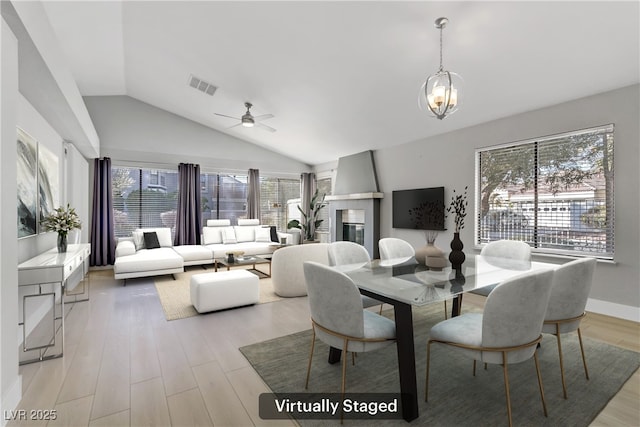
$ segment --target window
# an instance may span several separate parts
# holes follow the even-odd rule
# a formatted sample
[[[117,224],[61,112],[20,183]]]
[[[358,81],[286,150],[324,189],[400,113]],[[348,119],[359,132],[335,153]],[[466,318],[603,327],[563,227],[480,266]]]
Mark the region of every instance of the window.
[[[248,178],[246,175],[236,175],[209,173],[201,173],[201,196],[202,222],[205,226],[208,219],[230,219],[232,225],[237,224],[237,218],[247,218],[247,194],[248,190],[247,186]]]
[[[178,174],[176,170],[156,170],[122,167],[112,167],[112,192],[114,208],[114,224],[116,237],[130,236],[132,231],[137,228],[150,227],[170,227],[174,232],[177,202]]]
[[[538,252],[596,256],[612,260],[614,253],[614,172],[613,163],[614,129],[613,124],[534,140],[477,150],[478,184],[476,191],[477,233],[475,242],[480,244],[502,239],[523,240]]]
[[[267,225],[275,225],[278,230],[286,231],[287,221],[291,218],[287,218],[287,200],[300,197],[300,179],[291,179],[268,177],[261,177],[260,194],[261,199],[260,203],[261,209],[261,223]]]

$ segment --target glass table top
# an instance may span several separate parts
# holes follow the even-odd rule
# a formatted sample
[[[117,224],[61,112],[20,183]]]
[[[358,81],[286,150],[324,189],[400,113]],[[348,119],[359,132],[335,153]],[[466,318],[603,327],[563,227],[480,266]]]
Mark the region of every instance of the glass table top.
[[[505,280],[530,271],[552,269],[556,264],[537,262],[524,262],[477,255],[468,256],[460,272],[452,271],[450,266],[440,271],[428,270],[424,265],[417,263],[414,257],[385,260],[375,260],[368,263],[352,264],[333,267],[351,278],[359,288],[412,305],[421,306],[449,299],[459,294],[483,287],[499,283]]]

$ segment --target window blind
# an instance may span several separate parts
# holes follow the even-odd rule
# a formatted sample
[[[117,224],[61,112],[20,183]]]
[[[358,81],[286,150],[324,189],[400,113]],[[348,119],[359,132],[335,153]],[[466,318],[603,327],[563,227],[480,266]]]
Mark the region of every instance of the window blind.
[[[478,170],[476,197],[477,226],[476,243],[480,244],[502,239],[523,240],[539,252],[595,256],[612,260],[614,254],[614,172],[613,163],[614,125],[606,125],[601,127],[586,129],[515,143],[480,149],[476,151]]]
[[[114,206],[114,223],[116,237],[130,236],[133,229],[152,227],[169,227],[174,233],[177,206],[178,178],[178,170],[149,169],[122,167],[112,167],[112,191]]]

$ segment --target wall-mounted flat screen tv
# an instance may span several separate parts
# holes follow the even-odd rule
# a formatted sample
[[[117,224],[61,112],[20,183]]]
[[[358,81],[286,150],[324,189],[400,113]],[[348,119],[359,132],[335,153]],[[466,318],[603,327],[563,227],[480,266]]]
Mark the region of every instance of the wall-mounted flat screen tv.
[[[393,228],[415,229],[428,230],[444,230],[445,218],[444,193],[444,187],[428,188],[392,191],[392,218]]]

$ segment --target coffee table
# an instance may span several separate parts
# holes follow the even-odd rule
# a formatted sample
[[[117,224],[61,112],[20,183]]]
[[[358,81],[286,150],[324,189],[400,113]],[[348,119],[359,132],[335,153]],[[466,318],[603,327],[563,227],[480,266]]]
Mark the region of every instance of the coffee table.
[[[227,272],[232,267],[242,266],[246,266],[250,265],[252,266],[251,270],[259,272],[258,276],[261,277],[262,276],[271,277],[271,259],[254,256],[247,256],[243,257],[236,257],[233,262],[229,262],[227,258],[214,258],[214,271],[217,272],[220,265],[226,267]],[[257,264],[269,264],[269,272],[268,274],[256,269]]]

